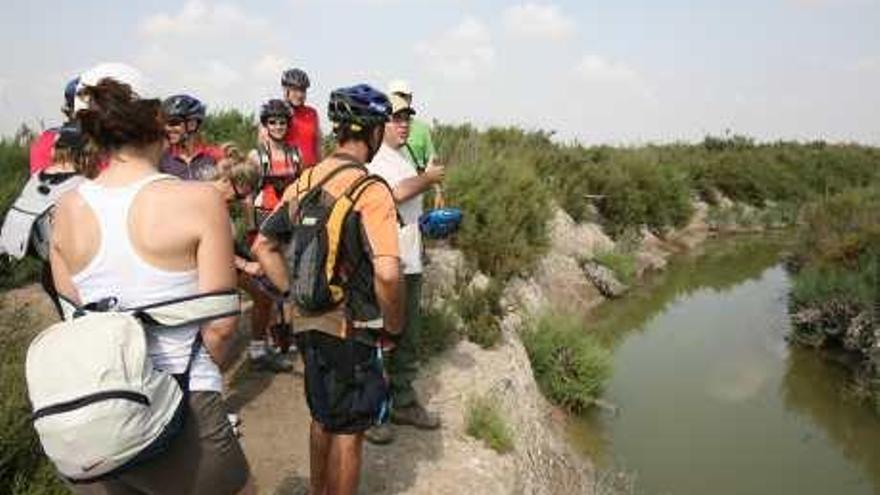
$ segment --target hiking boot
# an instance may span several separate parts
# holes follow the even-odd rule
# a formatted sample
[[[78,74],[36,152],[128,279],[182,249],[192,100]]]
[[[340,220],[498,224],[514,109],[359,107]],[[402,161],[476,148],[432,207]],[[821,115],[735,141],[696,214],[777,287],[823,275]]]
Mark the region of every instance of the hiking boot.
[[[263,371],[275,373],[285,373],[293,371],[293,364],[286,355],[272,352],[268,352],[257,358],[251,358],[250,362],[253,369],[259,371]]]
[[[405,407],[393,407],[391,414],[391,422],[400,425],[410,425],[420,429],[431,430],[438,429],[441,425],[441,421],[439,415],[435,413],[429,412],[420,404],[416,402],[409,406]]]
[[[392,426],[388,423],[384,423],[379,425],[374,425],[365,432],[365,438],[371,443],[378,445],[383,445],[390,444],[395,438],[394,432]]]

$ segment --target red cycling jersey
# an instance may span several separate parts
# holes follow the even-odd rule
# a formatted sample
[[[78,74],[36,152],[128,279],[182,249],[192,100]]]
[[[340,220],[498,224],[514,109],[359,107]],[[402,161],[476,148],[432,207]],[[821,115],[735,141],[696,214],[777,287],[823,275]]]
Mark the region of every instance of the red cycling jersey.
[[[294,107],[293,117],[290,120],[285,141],[288,145],[296,147],[300,152],[302,159],[302,166],[305,168],[311,167],[317,163],[319,156],[318,142],[319,130],[319,122],[318,115],[315,109],[306,105]]]
[[[45,169],[52,165],[54,144],[58,134],[57,129],[53,128],[42,132],[32,143],[30,147],[29,159],[30,163],[30,174],[32,175]]]
[[[264,185],[262,191],[262,199],[260,209],[273,211],[279,202],[285,188],[297,178],[301,170],[301,166],[297,161],[295,153],[290,148],[282,150],[281,157],[277,156],[270,158],[271,154],[268,149],[261,147],[257,150],[261,168],[264,172]]]

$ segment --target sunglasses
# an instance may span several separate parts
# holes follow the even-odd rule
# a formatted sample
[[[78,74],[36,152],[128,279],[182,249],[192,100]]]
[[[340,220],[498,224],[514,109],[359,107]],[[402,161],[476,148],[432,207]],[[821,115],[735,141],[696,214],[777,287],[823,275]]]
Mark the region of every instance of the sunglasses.
[[[286,126],[288,123],[288,121],[283,119],[268,119],[267,121],[267,125],[272,126]]]
[[[172,126],[180,126],[184,125],[185,121],[184,119],[178,118],[171,118],[173,119],[168,119],[166,122],[167,125]]]

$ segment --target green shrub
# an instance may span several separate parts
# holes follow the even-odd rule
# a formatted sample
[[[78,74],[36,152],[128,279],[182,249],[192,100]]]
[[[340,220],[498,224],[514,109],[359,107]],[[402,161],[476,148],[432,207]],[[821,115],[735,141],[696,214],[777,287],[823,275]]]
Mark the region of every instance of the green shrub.
[[[612,270],[615,274],[620,282],[629,285],[635,280],[636,270],[636,260],[635,255],[630,252],[624,252],[614,249],[597,253],[593,259],[598,263]]]
[[[457,339],[454,317],[447,309],[441,309],[429,308],[423,310],[422,319],[422,327],[417,339],[416,346],[419,359],[425,361],[449,348]]]
[[[468,288],[462,289],[453,304],[454,310],[462,320],[464,337],[484,348],[491,348],[500,341],[502,333],[499,321],[501,314],[500,302],[501,288],[497,282],[491,282],[487,288],[483,290]]]
[[[0,224],[5,217],[6,213],[20,192],[28,178],[28,148],[4,138],[0,143]],[[4,255],[0,255],[0,290],[5,290],[23,285],[38,280],[42,264],[37,260],[28,258],[18,261]]]
[[[850,338],[847,329],[853,319],[864,313],[873,314],[880,297],[880,189],[869,188],[843,192],[820,201],[805,208],[791,265],[796,269],[788,302],[794,313],[807,308],[818,314],[805,321],[795,321],[794,336],[798,341],[816,345]],[[867,332],[868,341],[861,343],[863,354],[873,347],[873,332]]]
[[[450,204],[460,207],[466,215],[456,239],[457,244],[482,271],[503,280],[515,274],[527,271],[545,250],[547,243],[546,223],[550,217],[549,194],[526,161],[516,158],[494,160],[488,157],[479,162],[456,165],[450,172],[447,179],[447,198]]]
[[[530,359],[536,380],[544,393],[551,401],[572,412],[579,413],[589,408],[600,394],[611,372],[611,354],[593,337],[584,333],[582,321],[577,316],[560,313],[547,313],[537,319],[533,326],[523,331],[523,341]]]
[[[514,447],[513,437],[495,401],[488,397],[473,397],[467,402],[466,425],[466,432],[469,436],[483,441],[486,446],[502,454],[512,451]]]
[[[0,486],[12,493],[29,494],[62,494],[68,492],[55,476],[53,469],[43,454],[30,420],[30,409],[24,377],[24,364],[26,349],[32,335],[32,320],[24,309],[13,311],[0,307],[0,317],[5,324],[0,334]]]
[[[810,205],[805,210],[803,216],[803,224],[799,231],[799,241],[796,254],[804,260],[805,264],[832,265],[855,268],[864,255],[880,252],[880,187],[848,191]]]
[[[866,255],[853,268],[831,265],[808,265],[795,274],[789,298],[795,307],[818,307],[831,302],[838,302],[855,306],[859,309],[866,310],[871,308],[878,295],[878,282],[880,282],[880,262],[876,255]]]
[[[209,113],[202,126],[202,133],[209,142],[219,144],[233,141],[243,153],[256,147],[257,128],[255,116],[251,114],[245,114],[237,110],[232,109]]]

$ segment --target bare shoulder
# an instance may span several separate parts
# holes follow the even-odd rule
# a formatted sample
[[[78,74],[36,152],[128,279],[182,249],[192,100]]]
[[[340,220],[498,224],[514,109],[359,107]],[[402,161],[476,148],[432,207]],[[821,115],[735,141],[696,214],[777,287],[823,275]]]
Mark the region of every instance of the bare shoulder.
[[[75,189],[66,192],[59,196],[55,203],[55,215],[56,217],[70,214],[88,207],[88,206],[84,198]]]
[[[171,201],[174,205],[182,210],[188,211],[197,210],[208,208],[220,208],[225,209],[225,203],[220,193],[211,183],[205,182],[186,181],[178,180],[168,180],[155,183],[153,188],[156,193],[162,196],[163,200]]]

